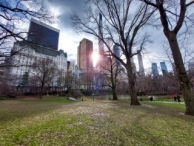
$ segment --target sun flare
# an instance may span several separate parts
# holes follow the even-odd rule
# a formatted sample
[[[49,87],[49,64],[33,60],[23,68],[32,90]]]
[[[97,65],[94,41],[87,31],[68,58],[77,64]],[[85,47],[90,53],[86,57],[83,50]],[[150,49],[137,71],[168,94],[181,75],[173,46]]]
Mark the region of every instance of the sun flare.
[[[93,57],[92,55],[93,62],[93,66],[96,66],[97,63],[99,58],[99,54],[94,52],[93,53]]]

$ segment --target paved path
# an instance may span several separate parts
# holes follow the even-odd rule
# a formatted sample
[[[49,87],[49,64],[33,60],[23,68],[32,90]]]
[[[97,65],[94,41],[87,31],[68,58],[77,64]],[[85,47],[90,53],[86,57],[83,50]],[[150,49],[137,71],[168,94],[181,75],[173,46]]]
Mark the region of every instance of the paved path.
[[[185,104],[185,102],[180,102],[168,101],[151,101],[153,102],[157,102],[168,103],[172,103],[181,104]]]
[[[69,97],[69,100],[74,101],[81,101],[79,100],[78,100],[72,97]]]

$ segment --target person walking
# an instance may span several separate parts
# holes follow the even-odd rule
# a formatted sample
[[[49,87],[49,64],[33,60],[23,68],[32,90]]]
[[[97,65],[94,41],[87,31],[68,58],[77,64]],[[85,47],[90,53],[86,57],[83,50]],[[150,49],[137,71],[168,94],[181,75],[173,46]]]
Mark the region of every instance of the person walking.
[[[178,94],[177,96],[178,102],[182,102],[180,100],[180,96]]]
[[[178,95],[174,94],[174,100],[176,103],[177,96]]]
[[[153,96],[151,96],[150,99],[150,101],[153,101]]]

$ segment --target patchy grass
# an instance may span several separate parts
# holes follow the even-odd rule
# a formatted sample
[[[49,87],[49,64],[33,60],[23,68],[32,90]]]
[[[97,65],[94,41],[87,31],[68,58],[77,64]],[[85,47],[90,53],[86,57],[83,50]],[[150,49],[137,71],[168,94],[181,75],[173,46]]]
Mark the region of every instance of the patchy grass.
[[[69,101],[64,98],[53,97],[55,98],[51,98],[40,100],[18,100],[0,101],[0,145],[85,145],[144,145],[194,145],[194,117],[182,115],[185,109],[185,106],[180,104],[168,104],[156,102],[149,102],[143,101],[141,106],[130,106],[128,102],[113,101],[83,102],[75,102]]]

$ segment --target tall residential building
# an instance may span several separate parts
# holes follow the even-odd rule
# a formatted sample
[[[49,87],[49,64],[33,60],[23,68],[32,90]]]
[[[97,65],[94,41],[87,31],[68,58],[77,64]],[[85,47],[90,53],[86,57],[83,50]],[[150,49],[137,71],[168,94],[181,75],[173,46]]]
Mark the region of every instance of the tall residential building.
[[[130,36],[128,36],[127,41],[127,48],[129,49],[127,49],[129,53],[130,41]],[[130,58],[132,64],[133,63],[134,63],[133,57]],[[127,36],[127,33],[124,34]],[[132,53],[131,51],[130,53]]]
[[[170,64],[172,65],[172,67],[174,75],[176,75],[177,71],[176,73],[176,68],[175,63]]]
[[[103,28],[102,19],[102,15],[103,14],[99,13],[99,28],[98,32],[100,37],[103,38]],[[99,49],[99,53],[102,54],[104,53],[104,46],[103,42],[99,39],[98,41]]]
[[[139,75],[141,76],[145,76],[143,62],[141,52],[139,53],[138,53],[137,57],[138,55],[139,68]],[[138,49],[137,52],[139,51]]]
[[[113,48],[113,52],[116,56],[120,58],[120,48],[116,45],[114,45]],[[120,60],[119,62],[115,57],[117,66],[121,66]]]
[[[32,18],[30,24],[28,36],[28,40],[33,42],[34,43],[47,47],[52,48],[50,49],[58,50],[59,33],[60,31],[57,29],[41,22],[36,20]]]
[[[93,70],[93,61],[92,57],[93,51],[93,42],[89,40],[84,38],[80,43],[77,49],[77,64],[79,68],[87,71],[88,72],[92,72]]]
[[[152,63],[152,66],[153,78],[159,78],[159,74],[157,64],[156,63]]]
[[[99,70],[103,70],[102,67],[102,65],[107,64],[106,60],[107,61],[106,55],[104,54],[105,52],[104,48],[104,44],[102,40],[100,39],[98,39],[98,43],[99,55],[98,61],[96,65],[96,66],[98,69]],[[98,35],[101,37],[99,38],[103,38],[103,24],[102,15],[103,14],[99,13],[99,22]]]
[[[160,62],[162,72],[163,76],[168,74],[167,66],[166,66],[165,62]]]

